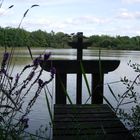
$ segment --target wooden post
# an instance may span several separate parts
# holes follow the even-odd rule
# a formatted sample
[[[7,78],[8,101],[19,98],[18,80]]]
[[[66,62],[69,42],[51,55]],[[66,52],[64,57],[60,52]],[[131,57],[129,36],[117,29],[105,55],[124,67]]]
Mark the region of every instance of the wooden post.
[[[76,90],[77,94],[76,99],[76,104],[82,104],[82,74],[77,74],[77,86]]]
[[[82,74],[80,73],[81,74],[77,74],[77,84],[76,93],[77,91],[76,102],[78,104],[82,104]],[[78,40],[77,41],[77,61],[80,60],[78,61],[82,60],[83,50],[82,46],[83,42],[83,33],[77,33]]]
[[[52,67],[52,63],[56,70],[56,75],[55,79],[56,83],[56,96],[55,103],[58,104],[65,104],[66,102],[66,94],[64,93],[64,89],[65,89],[67,88],[67,79],[66,74],[77,74],[77,76],[82,73],[80,66],[80,61],[74,60],[48,60],[46,61],[42,60],[40,64],[41,66],[44,70],[49,72]],[[120,62],[119,60],[101,60],[100,64],[99,64],[99,60],[82,60],[81,62],[83,65],[85,72],[85,73],[90,74],[92,74],[92,104],[97,103],[95,104],[99,104],[103,103],[103,79],[104,74],[109,72],[113,71],[119,66]],[[81,99],[81,94],[77,94],[77,96],[76,103],[80,104],[82,100]],[[78,91],[81,92],[82,88],[77,84]],[[100,70],[99,66],[101,64],[102,71],[101,72],[101,77],[100,74]],[[78,82],[80,86],[82,84],[79,82]],[[63,84],[63,86],[62,88],[61,81]],[[78,79],[80,79],[79,77]],[[79,80],[81,81],[83,80]]]
[[[77,38],[76,42],[69,42],[69,45],[73,47],[72,48],[78,49],[77,50],[77,61],[82,61],[83,53],[83,49],[85,48],[86,50],[87,46],[89,46],[92,44],[89,42],[83,42],[83,33],[82,32],[78,32],[76,38],[77,36]],[[77,92],[76,97],[76,104],[82,104],[82,73],[77,73],[77,81],[76,84],[77,82],[76,90],[76,94]]]
[[[55,92],[56,94],[55,99],[55,103],[58,104],[66,104],[66,95],[65,90],[67,90],[67,74],[70,73],[77,74],[77,78],[76,85],[77,83],[76,90],[76,104],[82,104],[82,73],[81,69],[80,62],[82,63],[84,67],[85,73],[91,73],[92,75],[92,88],[91,86],[92,92],[91,90],[92,94],[91,103],[94,104],[102,104],[103,102],[103,79],[104,74],[114,70],[119,66],[120,61],[116,60],[101,60],[101,62],[98,61],[100,60],[82,60],[83,54],[83,49],[86,48],[91,45],[91,42],[85,41],[83,41],[83,34],[82,32],[78,32],[76,38],[77,36],[77,41],[73,40],[73,42],[68,42],[69,45],[73,48],[77,49],[77,60],[50,60],[44,61],[43,59],[40,63],[41,66],[44,70],[49,71],[52,66],[56,68],[56,72],[55,83],[56,81],[55,88]],[[100,68],[99,66],[103,67],[102,68],[101,75],[100,74]]]
[[[80,32],[78,33],[77,34],[77,60],[82,60],[83,52],[83,34],[84,33]]]
[[[67,90],[66,86],[67,88],[67,77],[66,73],[57,73],[55,79],[55,84],[56,82],[55,87],[55,91],[56,89],[55,94],[56,94],[55,97],[55,103],[58,104],[66,104],[66,97],[65,90]]]
[[[99,73],[97,74],[92,74],[92,82],[91,80],[92,84],[91,82],[92,87],[91,88],[92,94],[91,103],[94,104],[102,104],[103,102],[103,74],[100,75]]]

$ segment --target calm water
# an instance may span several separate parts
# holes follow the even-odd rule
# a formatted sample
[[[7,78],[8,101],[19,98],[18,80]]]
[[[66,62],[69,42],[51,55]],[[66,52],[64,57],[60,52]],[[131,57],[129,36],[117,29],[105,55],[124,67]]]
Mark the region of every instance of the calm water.
[[[120,81],[120,78],[126,76],[131,79],[133,80],[135,77],[136,73],[133,72],[133,71],[127,64],[130,60],[135,63],[139,63],[140,59],[140,52],[138,51],[123,51],[117,50],[119,51],[111,50],[102,50],[101,53],[101,59],[111,59],[111,60],[115,59],[120,60],[120,64],[118,68],[114,71],[104,75],[104,94],[106,97],[113,105],[115,108],[116,103],[114,98],[111,95],[108,88],[107,83],[110,83],[110,85],[116,95],[119,94],[123,94],[126,89],[122,84],[121,82],[117,82],[115,81]],[[29,118],[30,118],[28,131],[33,132],[37,129],[38,129],[40,125],[45,125],[49,126],[50,117],[49,119],[49,117],[46,103],[44,93],[42,92],[36,103],[32,109],[33,110],[30,115]],[[61,49],[57,50],[53,49],[51,50],[47,50],[47,52],[52,52],[51,60],[52,59],[76,59],[76,51],[72,49]],[[16,52],[16,58],[17,56],[14,74],[19,71],[24,67],[24,65],[31,63],[31,61],[30,56],[29,56],[27,51]],[[76,79],[76,75],[68,75],[68,92],[73,102],[74,104],[75,102],[75,86],[72,82]],[[89,59],[87,60],[94,59],[98,59],[98,57],[99,51],[95,50],[84,50],[84,55],[83,59]],[[87,90],[83,83],[83,103],[87,100],[88,96]],[[54,96],[54,81],[48,85],[50,91]],[[37,50],[33,50],[34,57],[35,57],[45,51],[39,49]],[[48,78],[49,74],[50,73],[44,72],[42,77],[44,80]],[[33,90],[30,94],[30,95],[35,94]],[[90,75],[87,75],[87,76],[90,82]],[[30,96],[26,99],[30,101]],[[128,106],[125,108],[127,109],[130,107]],[[112,83],[112,82],[116,82],[117,83]],[[48,132],[49,134],[49,129]]]

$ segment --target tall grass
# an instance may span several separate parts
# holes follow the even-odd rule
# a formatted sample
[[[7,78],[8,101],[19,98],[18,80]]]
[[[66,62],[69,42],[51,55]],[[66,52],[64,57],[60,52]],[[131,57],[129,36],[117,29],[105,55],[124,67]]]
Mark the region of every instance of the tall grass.
[[[50,77],[48,80],[44,81],[40,78],[44,70],[39,67],[41,59],[42,60],[46,61],[50,58],[50,53],[46,53],[43,55],[38,56],[37,58],[33,58],[32,52],[30,48],[30,46],[27,46],[32,62],[31,64],[24,66],[24,67],[21,71],[15,72],[15,63],[13,57],[14,59],[15,46],[14,46],[16,39],[18,35],[18,30],[17,31],[14,39],[9,50],[5,44],[5,47],[1,63],[0,72],[0,125],[0,139],[3,140],[14,139],[12,140],[20,139],[24,139],[24,137],[27,132],[25,134],[25,129],[29,127],[28,124],[29,120],[28,116],[31,111],[32,108],[44,87],[53,80],[55,72],[54,68],[53,67],[50,71]],[[22,23],[24,19],[27,15],[30,10],[31,9],[39,5],[35,4],[25,11],[17,28],[18,29],[20,29]],[[28,102],[26,99],[30,93],[34,88],[34,92],[32,95],[30,100]],[[0,6],[1,8],[4,1],[1,1]],[[11,5],[8,9],[12,8],[15,5]],[[50,112],[49,104],[47,104],[47,106]],[[31,137],[35,135],[31,134],[30,134]],[[46,100],[47,98],[47,93],[46,95]]]
[[[131,60],[128,64],[136,73],[138,73],[136,77],[135,76],[133,80],[129,80],[125,75],[125,77],[120,79],[120,81],[118,81],[111,83],[107,83],[107,86],[110,92],[110,93],[115,100],[116,102],[116,106],[114,106],[110,103],[109,99],[107,99],[104,95],[103,97],[104,101],[108,104],[117,116],[120,117],[120,118],[128,129],[130,129],[130,131],[134,137],[138,140],[139,140],[140,136],[140,96],[138,91],[137,90],[140,84],[140,64],[132,63],[131,64]],[[112,89],[111,84],[118,83],[118,82],[120,83],[121,82],[125,87],[126,85],[126,90],[124,93],[120,94],[116,94],[116,92]],[[84,68],[81,61],[80,65],[81,69],[85,82],[86,86],[88,90],[89,97],[86,102],[91,98],[91,95],[89,85]],[[99,50],[99,70],[101,81],[102,79],[102,74],[101,57],[101,50]],[[134,105],[130,108],[131,112],[131,113],[126,111],[123,107],[124,106],[131,105],[129,104],[133,104]]]
[[[126,89],[123,93],[117,94],[113,89],[109,83],[107,85],[110,92],[112,96],[115,100],[113,101],[116,101],[116,106],[114,106],[114,111],[116,114],[125,125],[130,131],[134,137],[138,140],[140,139],[140,96],[139,92],[140,76],[140,65],[135,63],[132,63],[131,60],[128,64],[128,66],[132,68],[137,74],[135,78],[134,76],[134,79],[129,79],[125,76],[119,80],[124,85],[123,87],[127,88]],[[128,105],[129,109],[129,111],[125,109]]]

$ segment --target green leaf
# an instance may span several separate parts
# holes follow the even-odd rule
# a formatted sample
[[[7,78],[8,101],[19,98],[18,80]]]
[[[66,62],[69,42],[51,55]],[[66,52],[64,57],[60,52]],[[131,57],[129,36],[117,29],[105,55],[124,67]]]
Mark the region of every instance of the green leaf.
[[[31,58],[33,61],[33,58],[31,50],[29,46],[27,45],[28,50]]]
[[[63,89],[64,93],[68,99],[69,103],[72,105],[73,104],[71,99],[70,98],[70,97],[67,92],[61,80],[60,79],[60,83]]]
[[[27,9],[24,14],[23,17],[23,18],[26,17],[27,13],[28,13],[29,9]]]
[[[110,107],[111,109],[115,111],[114,107],[112,106],[110,102],[109,102],[105,96],[103,96],[103,98],[107,103]]]
[[[101,58],[101,49],[99,47],[99,68],[100,80],[100,81],[104,80],[102,78],[102,71]]]
[[[1,89],[3,93],[4,94],[5,94],[8,99],[13,103],[16,108],[17,108],[17,105],[16,104],[10,95],[10,94],[5,91],[6,90]]]
[[[35,4],[30,7],[32,8],[40,5]]]
[[[12,5],[7,8],[10,9],[15,6],[13,5]]]
[[[80,66],[82,73],[83,74],[86,85],[86,86],[88,90],[89,96],[91,96],[90,88],[89,85],[85,72],[82,62],[80,60]]]
[[[48,98],[46,89],[44,87],[46,101],[48,110],[49,112],[50,117],[52,124],[53,122],[53,115],[52,114],[50,105],[49,100]]]
[[[110,91],[113,96],[117,102],[119,102],[117,98],[109,84],[107,84]]]

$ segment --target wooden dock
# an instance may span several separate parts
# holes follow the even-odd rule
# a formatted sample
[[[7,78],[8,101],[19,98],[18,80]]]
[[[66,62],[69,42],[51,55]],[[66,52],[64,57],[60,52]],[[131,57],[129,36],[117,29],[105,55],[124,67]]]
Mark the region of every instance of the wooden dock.
[[[101,105],[55,105],[54,108],[54,115],[53,134],[53,140],[135,140],[130,133],[115,115],[113,111],[110,109],[108,105],[104,104],[99,104]]]
[[[49,60],[45,61],[45,60],[40,61],[40,65],[44,70],[49,71],[52,67],[56,67],[55,82],[55,99],[54,112],[53,135],[53,140],[134,140],[134,139],[128,130],[124,126],[114,113],[109,107],[108,105],[103,104],[104,74],[115,70],[119,66],[120,62],[119,60],[83,60],[82,58],[83,54],[82,50],[86,48],[90,43],[83,41],[83,34],[78,32],[77,37],[77,42],[73,42],[69,43],[72,47],[77,49],[77,60]],[[91,74],[91,105],[82,105],[82,75],[83,73],[82,68],[86,74]],[[67,74],[77,74],[76,83],[76,105],[68,105],[67,102],[67,93],[66,95],[67,89]]]

